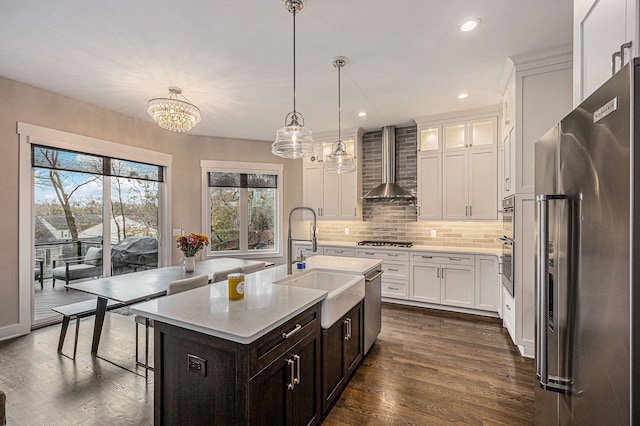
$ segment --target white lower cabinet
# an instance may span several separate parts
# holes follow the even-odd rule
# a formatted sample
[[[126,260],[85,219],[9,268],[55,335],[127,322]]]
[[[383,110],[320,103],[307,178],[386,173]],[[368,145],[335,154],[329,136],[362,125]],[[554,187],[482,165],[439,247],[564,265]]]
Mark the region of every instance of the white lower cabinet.
[[[430,303],[469,308],[474,308],[474,256],[440,253],[412,253],[411,260],[411,275],[410,300]]]
[[[409,251],[396,250],[367,248],[365,249],[356,249],[356,257],[379,259],[383,261],[382,266],[383,273],[382,278],[382,297],[389,298],[402,299],[406,300],[409,296]]]
[[[500,292],[501,290],[499,270],[499,263],[496,256],[492,256],[476,255],[475,264],[475,278],[476,282],[475,293],[475,308],[492,311],[499,311],[500,307]]]
[[[411,268],[411,283],[410,299],[413,300],[422,302],[439,304],[441,300],[441,289],[439,273],[440,268],[438,264],[416,264],[412,263]]]
[[[411,272],[409,294],[409,300],[419,302],[495,312],[499,312],[500,285],[499,281],[498,260],[496,256],[488,255],[480,255],[422,252],[412,252],[410,267]]]
[[[453,265],[443,264],[441,267],[441,304],[469,308],[474,308],[474,293],[474,266],[458,265]]]
[[[502,290],[502,303],[503,325],[508,331],[513,341],[515,341],[515,300],[504,287]]]

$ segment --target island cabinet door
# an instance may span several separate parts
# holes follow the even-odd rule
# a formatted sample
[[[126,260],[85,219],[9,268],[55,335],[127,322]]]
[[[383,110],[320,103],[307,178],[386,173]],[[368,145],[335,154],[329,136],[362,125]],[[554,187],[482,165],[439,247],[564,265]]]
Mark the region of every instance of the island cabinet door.
[[[328,329],[322,330],[323,357],[322,361],[323,367],[323,404],[322,409],[323,413],[328,412],[332,405],[338,397],[352,374],[358,366],[363,357],[364,339],[363,324],[363,302],[359,303]]]
[[[320,384],[321,380],[320,373],[321,340],[319,327],[313,332],[307,335],[290,350],[266,367],[250,380],[249,387],[249,416],[251,425],[313,425],[319,422],[321,413]]]

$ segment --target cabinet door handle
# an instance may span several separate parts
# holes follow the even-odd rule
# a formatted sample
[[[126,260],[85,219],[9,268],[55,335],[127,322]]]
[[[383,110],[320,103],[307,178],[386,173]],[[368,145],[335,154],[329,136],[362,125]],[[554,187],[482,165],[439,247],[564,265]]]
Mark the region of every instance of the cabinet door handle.
[[[420,216],[421,214],[421,206],[417,206],[417,215]]]
[[[335,250],[336,253],[342,253],[345,251],[341,250]]]
[[[351,318],[348,318],[348,339],[350,340],[352,336],[352,322]]]
[[[302,328],[303,327],[299,324],[296,324],[295,328],[289,332],[287,333],[283,333],[282,336],[283,339],[287,339],[298,333]]]
[[[459,257],[449,257],[449,260],[452,261],[460,261],[463,259]]]
[[[391,253],[387,253],[387,256],[392,257],[396,257],[399,255],[397,254]]]
[[[365,255],[373,256],[374,254],[375,253],[369,252],[364,252]]]
[[[511,309],[510,305],[506,304],[505,306],[507,310],[511,310]]]
[[[472,206],[469,206],[469,215],[471,218],[472,214]]]
[[[438,267],[437,270],[437,274],[436,278],[440,278],[440,267]]]
[[[354,208],[354,216],[357,216],[357,208]]]
[[[292,391],[295,387],[295,363],[292,359],[287,359],[287,364],[289,365],[290,369],[290,380],[288,384],[287,385],[287,389]]]
[[[400,271],[398,269],[390,268],[388,268],[388,271],[392,271],[396,272]]]
[[[388,287],[388,289],[397,291],[400,289],[397,287]]]
[[[344,327],[344,334],[343,338],[348,341],[350,338],[349,326],[350,320],[351,319],[347,318],[343,321]]]
[[[469,207],[467,206],[465,206],[465,217],[469,216],[468,215],[468,211]]]
[[[293,381],[295,385],[300,384],[300,375],[301,377],[300,370],[300,366],[301,362],[300,361],[301,359],[299,355],[293,355],[296,367],[295,369],[296,371],[296,375]]]
[[[434,256],[429,256],[421,255],[421,258],[426,259],[432,259],[433,257]]]

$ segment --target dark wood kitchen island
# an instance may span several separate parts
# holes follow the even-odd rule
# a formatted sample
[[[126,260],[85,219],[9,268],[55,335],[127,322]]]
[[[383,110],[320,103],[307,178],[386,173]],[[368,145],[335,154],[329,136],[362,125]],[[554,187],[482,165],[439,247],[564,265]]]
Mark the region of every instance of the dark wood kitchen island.
[[[154,357],[155,363],[154,424],[314,424],[320,421],[322,413],[322,348],[321,303],[327,295],[326,291],[276,284],[272,283],[286,275],[285,265],[246,275],[244,301],[229,301],[226,281],[133,306],[131,310],[154,320]]]

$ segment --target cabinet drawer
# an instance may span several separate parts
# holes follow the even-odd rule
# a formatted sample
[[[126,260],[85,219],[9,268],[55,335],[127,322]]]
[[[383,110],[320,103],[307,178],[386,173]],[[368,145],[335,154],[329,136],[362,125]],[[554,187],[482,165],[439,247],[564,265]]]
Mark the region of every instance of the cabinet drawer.
[[[411,257],[411,262],[416,263],[437,263],[448,264],[471,265],[475,265],[475,257],[473,254],[459,253],[444,253],[426,252],[418,253],[412,252]]]
[[[388,260],[409,261],[409,252],[400,250],[390,250],[368,249],[356,249],[356,257],[367,258],[372,258],[384,260]]]
[[[316,252],[311,251],[311,244],[294,244],[293,247],[292,257],[294,260],[299,256],[301,252],[306,258],[311,257],[316,255],[320,255],[324,254],[323,247],[317,246]]]
[[[250,361],[250,376],[254,375],[275,360],[309,334],[320,328],[320,304],[318,303],[315,307],[311,308],[295,317],[278,327],[259,339],[256,343],[251,345]]]
[[[384,272],[383,277],[389,279],[409,279],[409,268],[407,262],[399,262],[383,261],[382,265],[382,269]]]
[[[324,247],[324,255],[333,256],[355,257],[355,249],[353,248],[339,247]]]
[[[383,279],[382,284],[382,297],[394,298],[401,299],[408,299],[408,282],[389,280]]]

